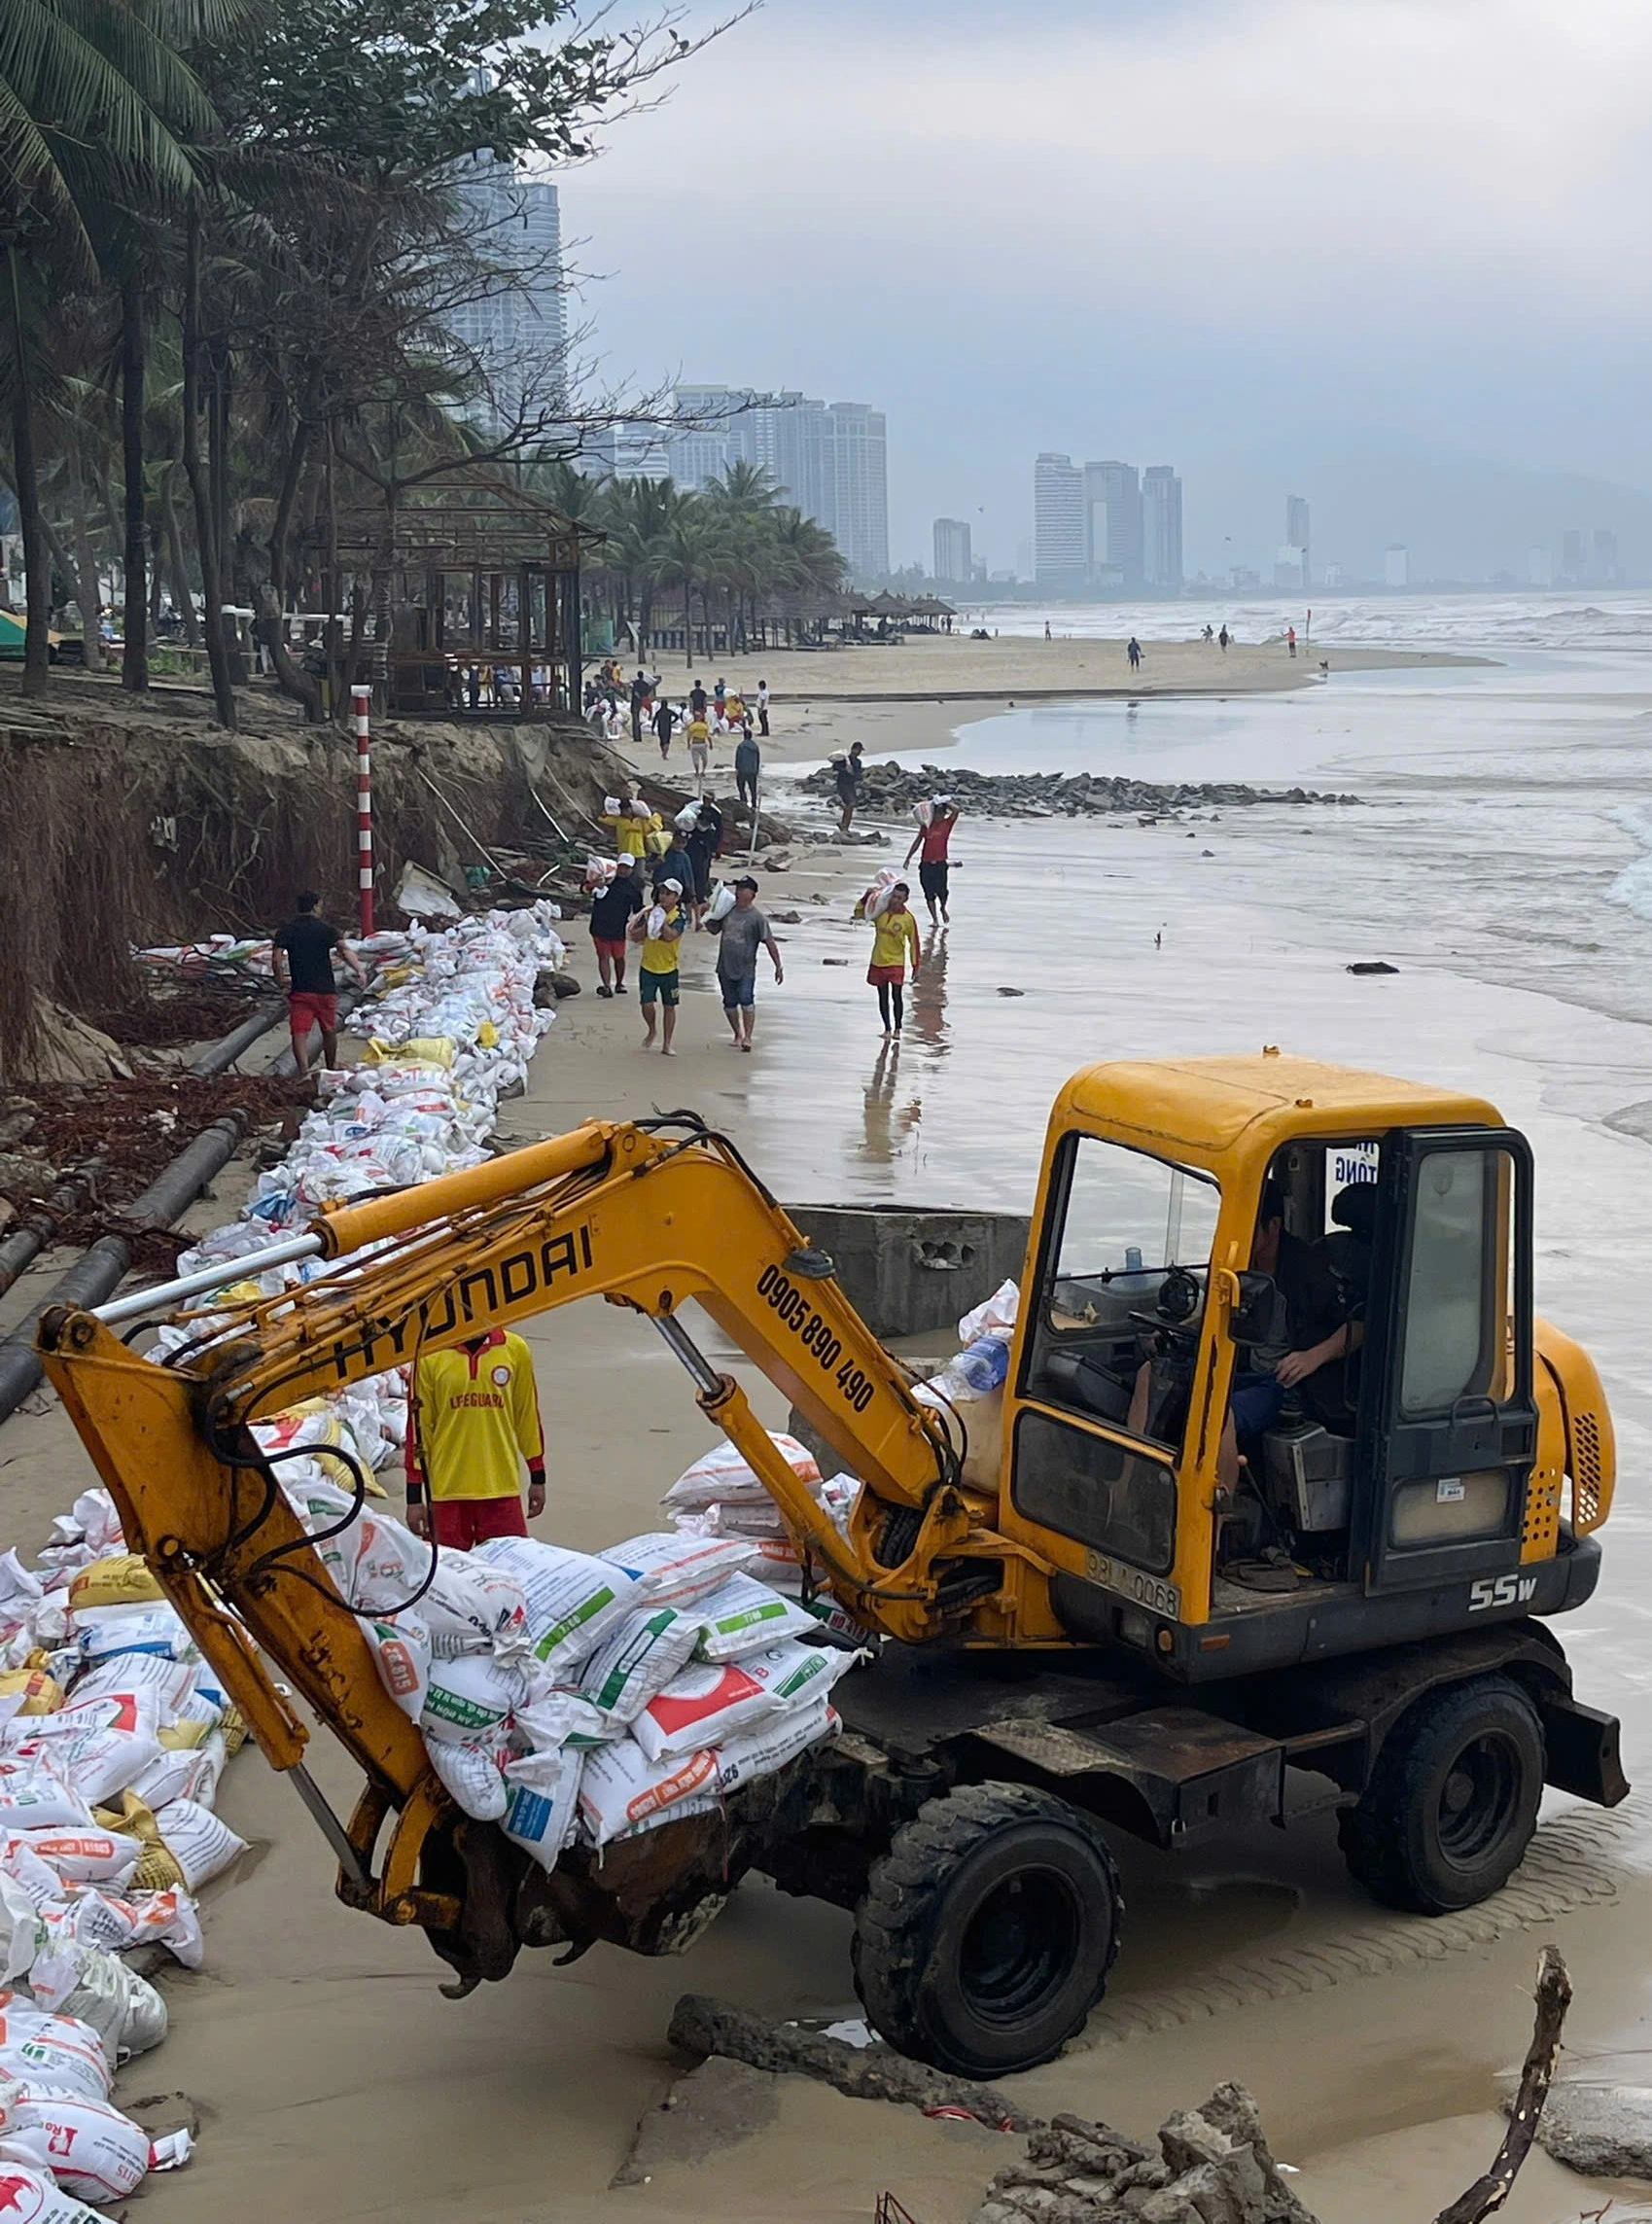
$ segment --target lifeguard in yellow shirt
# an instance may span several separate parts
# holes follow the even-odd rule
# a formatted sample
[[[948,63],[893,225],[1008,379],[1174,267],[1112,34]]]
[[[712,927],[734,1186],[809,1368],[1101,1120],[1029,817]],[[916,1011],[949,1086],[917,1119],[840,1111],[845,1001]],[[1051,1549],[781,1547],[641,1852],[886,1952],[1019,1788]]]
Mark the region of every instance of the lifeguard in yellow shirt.
[[[527,1514],[538,1517],[545,1503],[545,1441],[531,1353],[522,1338],[502,1328],[419,1358],[414,1369],[405,1455],[408,1523],[417,1536],[430,1536],[442,1548],[463,1551],[498,1536],[526,1536],[520,1477],[525,1463],[529,1480]]]

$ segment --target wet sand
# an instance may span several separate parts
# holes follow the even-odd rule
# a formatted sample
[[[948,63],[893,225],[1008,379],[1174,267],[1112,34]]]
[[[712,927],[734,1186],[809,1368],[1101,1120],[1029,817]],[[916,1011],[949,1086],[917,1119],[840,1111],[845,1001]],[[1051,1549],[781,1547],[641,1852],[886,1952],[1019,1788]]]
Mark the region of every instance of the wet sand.
[[[1372,981],[1343,971],[1369,949],[1354,930],[1280,909],[1272,900],[1306,830],[1334,845],[1337,819],[1262,809],[1197,826],[965,826],[951,930],[931,936],[904,1043],[886,1051],[863,977],[867,935],[846,914],[868,855],[800,850],[760,900],[784,911],[785,988],[760,977],[756,1053],[734,1053],[710,986],[710,939],[690,944],[677,1060],[645,1057],[635,1001],[598,1003],[582,931],[569,937],[586,994],[563,1006],[505,1134],[522,1141],[579,1121],[689,1104],[727,1128],[782,1198],[908,1199],[1024,1206],[1037,1172],[1048,1105],[1072,1067],[1094,1058],[1254,1047],[1262,1041],[1485,1089],[1533,1139],[1539,1169],[1539,1303],[1596,1353],[1613,1397],[1626,1483],[1599,1599],[1561,1626],[1585,1698],[1624,1712],[1631,1777],[1652,1764],[1642,1602],[1652,1560],[1637,1482],[1652,1437],[1634,1282],[1652,1236],[1644,1144],[1602,1124],[1610,1107],[1652,1097],[1652,1058],[1640,1029],[1451,971],[1425,946],[1395,947],[1400,974]],[[125,2071],[117,2097],[181,2089],[204,2115],[197,2160],[145,2194],[154,2224],[221,2224],[224,2216],[520,2224],[525,2220],[864,2219],[885,2185],[925,2224],[963,2219],[1011,2142],[788,2081],[774,2125],[715,2159],[620,2194],[605,2190],[640,2110],[661,2098],[673,2073],[662,2033],[679,1991],[708,1990],[782,2015],[849,2009],[848,1918],[749,1882],[690,1957],[650,1964],[600,1946],[567,1970],[526,1952],[510,1981],[450,2004],[429,1948],[338,1906],[326,1848],[293,1793],[249,1751],[228,1773],[221,1811],[256,1847],[241,1875],[208,1896],[206,1968],[166,1978],[176,2025],[164,2050]],[[1642,2045],[1648,1885],[1641,1808],[1604,1818],[1556,1798],[1519,1887],[1464,1923],[1426,1924],[1377,1911],[1345,1878],[1327,1818],[1170,1859],[1124,1843],[1127,1937],[1110,1995],[1076,2052],[1022,2081],[1031,2107],[1100,2113],[1140,2134],[1230,2075],[1258,2092],[1274,2144],[1325,2224],[1425,2220],[1483,2168],[1500,2136],[1490,2081],[1526,2044],[1536,1944],[1558,1938],[1577,1979],[1572,2059]],[[658,1493],[710,1438],[679,1368],[645,1323],[598,1305],[552,1316],[532,1329],[552,1453],[546,1534],[589,1547],[651,1524]],[[13,1421],[1,1441],[15,1536],[31,1544],[87,1476],[79,1445],[57,1412]],[[1624,2189],[1591,2187],[1535,2156],[1504,2213],[1518,2224],[1556,2224]],[[341,1807],[353,1796],[349,1768],[318,1738],[316,1773]],[[783,1418],[774,1393],[737,1362],[761,1416]]]

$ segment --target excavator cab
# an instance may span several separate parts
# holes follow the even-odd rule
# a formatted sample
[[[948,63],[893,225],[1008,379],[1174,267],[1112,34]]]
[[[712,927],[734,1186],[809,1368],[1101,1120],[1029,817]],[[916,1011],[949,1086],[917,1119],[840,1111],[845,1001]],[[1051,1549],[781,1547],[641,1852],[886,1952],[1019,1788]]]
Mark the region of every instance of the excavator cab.
[[[1006,1410],[1000,1527],[1052,1560],[1051,1605],[1068,1637],[1143,1651],[1180,1680],[1235,1676],[1464,1628],[1483,1618],[1557,1613],[1589,1598],[1599,1574],[1598,1528],[1611,1502],[1609,1426],[1598,1377],[1583,1352],[1533,1317],[1531,1151],[1482,1101],[1265,1053],[1260,1058],[1094,1068],[1069,1084],[1052,1116]]]

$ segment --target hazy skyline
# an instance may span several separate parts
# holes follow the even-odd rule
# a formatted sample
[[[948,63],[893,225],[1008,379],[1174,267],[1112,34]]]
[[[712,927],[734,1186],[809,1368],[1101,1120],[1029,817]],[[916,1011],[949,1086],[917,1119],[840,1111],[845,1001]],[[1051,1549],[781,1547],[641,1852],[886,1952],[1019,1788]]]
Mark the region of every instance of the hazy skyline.
[[[600,160],[562,175],[566,229],[600,273],[585,301],[607,374],[782,385],[880,406],[889,415],[892,560],[924,554],[935,514],[968,518],[978,551],[1003,567],[1031,527],[1031,459],[1039,448],[1177,464],[1185,478],[1187,568],[1271,560],[1287,486],[1315,498],[1318,468],[1346,491],[1317,493],[1316,554],[1358,566],[1368,551],[1335,540],[1426,539],[1428,528],[1364,515],[1358,458],[1378,498],[1397,460],[1465,468],[1479,460],[1652,487],[1652,441],[1641,393],[1652,304],[1638,222],[1652,162],[1642,113],[1652,71],[1652,11],[1616,0],[1564,12],[1555,0],[1025,0],[1013,13],[966,0],[917,0],[896,12],[860,0],[774,0],[684,69],[666,108],[617,128]],[[1512,481],[1509,531],[1531,537],[1560,490]],[[1640,527],[1598,497],[1599,515],[1555,514],[1544,526],[1618,524],[1633,544]]]

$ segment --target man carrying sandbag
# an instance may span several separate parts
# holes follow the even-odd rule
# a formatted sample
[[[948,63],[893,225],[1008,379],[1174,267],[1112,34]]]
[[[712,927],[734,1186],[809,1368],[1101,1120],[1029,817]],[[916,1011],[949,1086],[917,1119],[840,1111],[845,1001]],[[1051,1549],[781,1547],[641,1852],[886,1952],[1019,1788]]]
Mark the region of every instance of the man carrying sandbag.
[[[529,1479],[527,1514],[537,1518],[545,1503],[545,1445],[532,1357],[524,1340],[510,1331],[496,1329],[460,1345],[423,1355],[414,1366],[405,1457],[408,1526],[417,1536],[430,1536],[442,1548],[465,1551],[495,1536],[527,1535],[520,1487],[520,1466],[525,1462]]]

